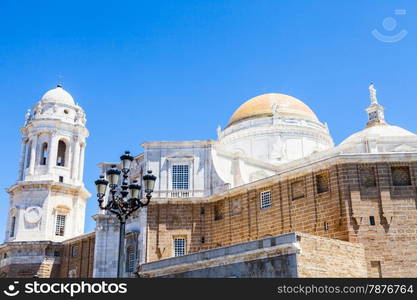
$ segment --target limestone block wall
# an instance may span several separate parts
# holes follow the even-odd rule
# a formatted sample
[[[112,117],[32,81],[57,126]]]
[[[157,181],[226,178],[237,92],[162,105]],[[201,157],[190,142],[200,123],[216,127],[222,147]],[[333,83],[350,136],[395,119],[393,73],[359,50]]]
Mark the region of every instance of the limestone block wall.
[[[315,277],[367,277],[367,271],[364,248],[361,244],[320,237],[299,233],[289,233],[285,234],[246,242],[181,256],[148,263],[139,266],[138,273],[140,277],[191,278],[216,278],[223,277],[246,278]]]
[[[366,164],[346,165],[340,173],[344,183],[342,187],[345,201],[349,204],[349,240],[361,243],[365,246],[368,271],[369,277],[417,277],[417,271],[417,225],[417,162],[405,162],[399,159],[398,161],[370,163]],[[404,179],[404,186],[393,185],[396,179],[393,175],[392,168],[401,166],[409,168],[409,178]],[[372,176],[376,184],[370,186],[365,186],[360,173],[362,167],[372,168]]]
[[[272,177],[199,201],[167,201],[163,203],[152,203],[148,209],[147,248],[147,263],[173,256],[173,238],[178,237],[186,237],[187,254],[295,231],[323,237],[363,244],[365,251],[368,277],[417,277],[417,198],[417,163],[404,154],[387,155],[379,154],[367,156],[324,161]],[[271,206],[263,209],[260,206],[260,194],[266,191],[271,191]],[[393,167],[405,167],[409,175],[400,172],[395,175]],[[372,171],[362,169],[369,166]]]
[[[95,233],[91,232],[69,240],[67,240],[63,243],[62,252],[60,271],[59,277],[64,278],[86,278],[93,277],[94,254],[95,242]]]
[[[61,262],[62,245],[60,243],[48,242],[20,242],[3,244],[0,248],[0,273],[4,273],[7,278],[32,278],[35,276],[42,278],[59,277]]]
[[[298,277],[314,278],[315,277],[346,277],[361,278],[368,277],[364,246],[358,243],[352,243],[310,235],[302,234],[298,233],[298,241],[301,251],[297,258]]]
[[[347,217],[346,203],[342,203],[338,183],[338,166],[333,166],[328,168],[320,168],[306,174],[294,174],[279,181],[269,181],[254,185],[250,188],[243,188],[230,195],[215,198],[205,202],[183,202],[152,203],[148,209],[148,232],[147,237],[148,245],[147,262],[172,257],[173,238],[177,237],[187,237],[187,254],[203,250],[219,247],[285,233],[296,231],[342,240],[348,240]],[[328,191],[318,193],[315,176],[324,173],[328,174]],[[267,208],[261,208],[260,194],[266,191],[271,191],[271,206]],[[300,181],[304,184],[303,197],[293,198],[293,183]]]

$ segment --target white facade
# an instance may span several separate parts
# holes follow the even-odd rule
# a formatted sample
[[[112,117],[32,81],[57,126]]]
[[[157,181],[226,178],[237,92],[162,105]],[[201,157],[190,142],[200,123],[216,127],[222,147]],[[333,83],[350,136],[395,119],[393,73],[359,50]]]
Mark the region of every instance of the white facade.
[[[58,87],[47,92],[35,106],[32,111],[27,111],[25,125],[21,128],[22,136],[22,144],[17,183],[7,190],[10,195],[10,207],[6,230],[6,242],[19,241],[48,241],[59,242],[84,233],[84,221],[86,200],[90,195],[84,187],[83,180],[84,156],[88,131],[85,127],[86,120],[84,112],[80,106],[76,105],[72,97],[59,85]]]

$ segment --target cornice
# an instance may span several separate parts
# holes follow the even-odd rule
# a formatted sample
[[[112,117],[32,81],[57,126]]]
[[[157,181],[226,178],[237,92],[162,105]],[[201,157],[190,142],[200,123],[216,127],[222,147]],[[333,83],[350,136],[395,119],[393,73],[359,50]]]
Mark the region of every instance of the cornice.
[[[84,186],[78,186],[62,183],[51,181],[18,181],[17,183],[5,190],[11,195],[15,192],[22,189],[27,188],[44,188],[61,190],[70,191],[71,193],[78,194],[83,197],[88,198],[92,196]]]

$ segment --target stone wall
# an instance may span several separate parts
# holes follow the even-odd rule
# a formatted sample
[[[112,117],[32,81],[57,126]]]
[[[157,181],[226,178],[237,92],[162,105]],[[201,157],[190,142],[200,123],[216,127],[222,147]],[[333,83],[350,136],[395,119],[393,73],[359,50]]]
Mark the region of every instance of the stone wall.
[[[349,205],[350,218],[349,223],[349,240],[361,243],[365,246],[369,277],[417,277],[417,231],[417,209],[416,186],[417,162],[410,162],[392,161],[392,162],[368,164],[348,165],[342,170],[341,175],[345,184],[343,186],[344,199]],[[412,184],[408,185],[394,186],[395,179],[391,167],[408,166],[410,177],[404,184]],[[375,184],[370,186],[365,186],[358,175],[359,171],[362,166],[372,167]]]
[[[92,232],[87,234],[82,235],[73,239],[68,240],[63,243],[60,273],[60,278],[84,278],[93,277],[94,252],[95,242],[95,234],[96,233]]]
[[[288,234],[267,238],[199,252],[177,257],[169,258],[141,265],[138,269],[138,273],[139,277],[191,278],[261,278],[270,277],[274,278],[285,277],[297,277],[297,269],[296,256],[299,251],[295,232]]]
[[[302,252],[297,257],[297,262],[298,276],[307,278],[322,277],[348,277],[359,278],[368,277],[367,266],[365,255],[365,251],[363,245],[358,243],[353,243],[303,234],[298,234],[298,241]]]
[[[392,156],[378,155],[358,162],[358,158],[351,163],[341,163],[336,160],[320,162],[248,185],[234,189],[227,193],[199,201],[173,200],[162,203],[153,202],[148,209],[147,250],[147,262],[173,257],[173,238],[178,237],[186,237],[187,254],[295,231],[345,241],[360,243],[365,247],[368,277],[398,277],[417,276],[417,201],[416,197],[417,163],[405,157],[394,162]],[[264,191],[271,191],[271,207],[264,209],[260,208],[260,193]],[[409,178],[399,171],[401,178],[394,178],[392,167],[407,166],[410,174]],[[328,187],[326,187],[324,178],[328,178]],[[371,167],[371,170],[362,170],[363,167]],[[300,186],[304,188],[304,195],[300,191]],[[405,184],[400,187],[393,184]]]
[[[227,277],[239,278],[322,277],[367,277],[367,272],[364,248],[361,244],[297,233],[285,234],[214,249],[148,263],[141,265],[138,269],[138,276],[143,277],[188,278],[212,278]]]
[[[169,203],[152,203],[148,209],[148,246],[147,261],[154,261],[159,259],[171,257],[173,252],[173,239],[177,236],[187,237],[187,250],[189,254],[195,252],[295,231],[348,241],[348,234],[345,202],[340,202],[340,193],[338,185],[338,168],[334,166],[327,169],[321,169],[305,174],[300,174],[289,176],[278,182],[272,181],[260,184],[250,189],[243,188],[231,195],[208,202],[197,203],[193,202],[177,204],[173,201]],[[327,191],[318,194],[315,176],[324,172],[329,175],[329,187]],[[304,185],[304,197],[293,198],[291,187],[293,183],[301,181]],[[260,207],[260,194],[265,191],[271,191],[271,207],[264,209]]]
[[[16,242],[3,244],[0,248],[0,274],[10,278],[29,278],[38,277],[42,278],[59,277],[61,262],[61,257],[62,245],[58,243],[42,241],[40,242]]]

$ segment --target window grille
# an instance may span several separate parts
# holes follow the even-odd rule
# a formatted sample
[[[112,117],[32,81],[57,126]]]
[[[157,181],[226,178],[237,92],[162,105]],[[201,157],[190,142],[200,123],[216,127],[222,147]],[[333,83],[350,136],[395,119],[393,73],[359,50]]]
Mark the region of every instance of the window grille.
[[[186,239],[184,238],[175,238],[174,241],[174,256],[176,257],[185,255],[186,245]]]
[[[188,190],[189,188],[189,166],[187,165],[173,165],[172,168],[172,189],[175,190]]]
[[[127,246],[126,261],[126,272],[132,273],[133,271],[134,273],[135,261],[135,256],[134,247],[130,246],[128,248]]]
[[[65,215],[57,215],[56,219],[56,223],[55,234],[57,236],[64,236],[65,225],[65,221],[66,217]]]
[[[264,191],[266,192],[261,192],[260,197],[260,207],[261,209],[265,209],[271,207],[272,205],[271,192],[269,191]]]

